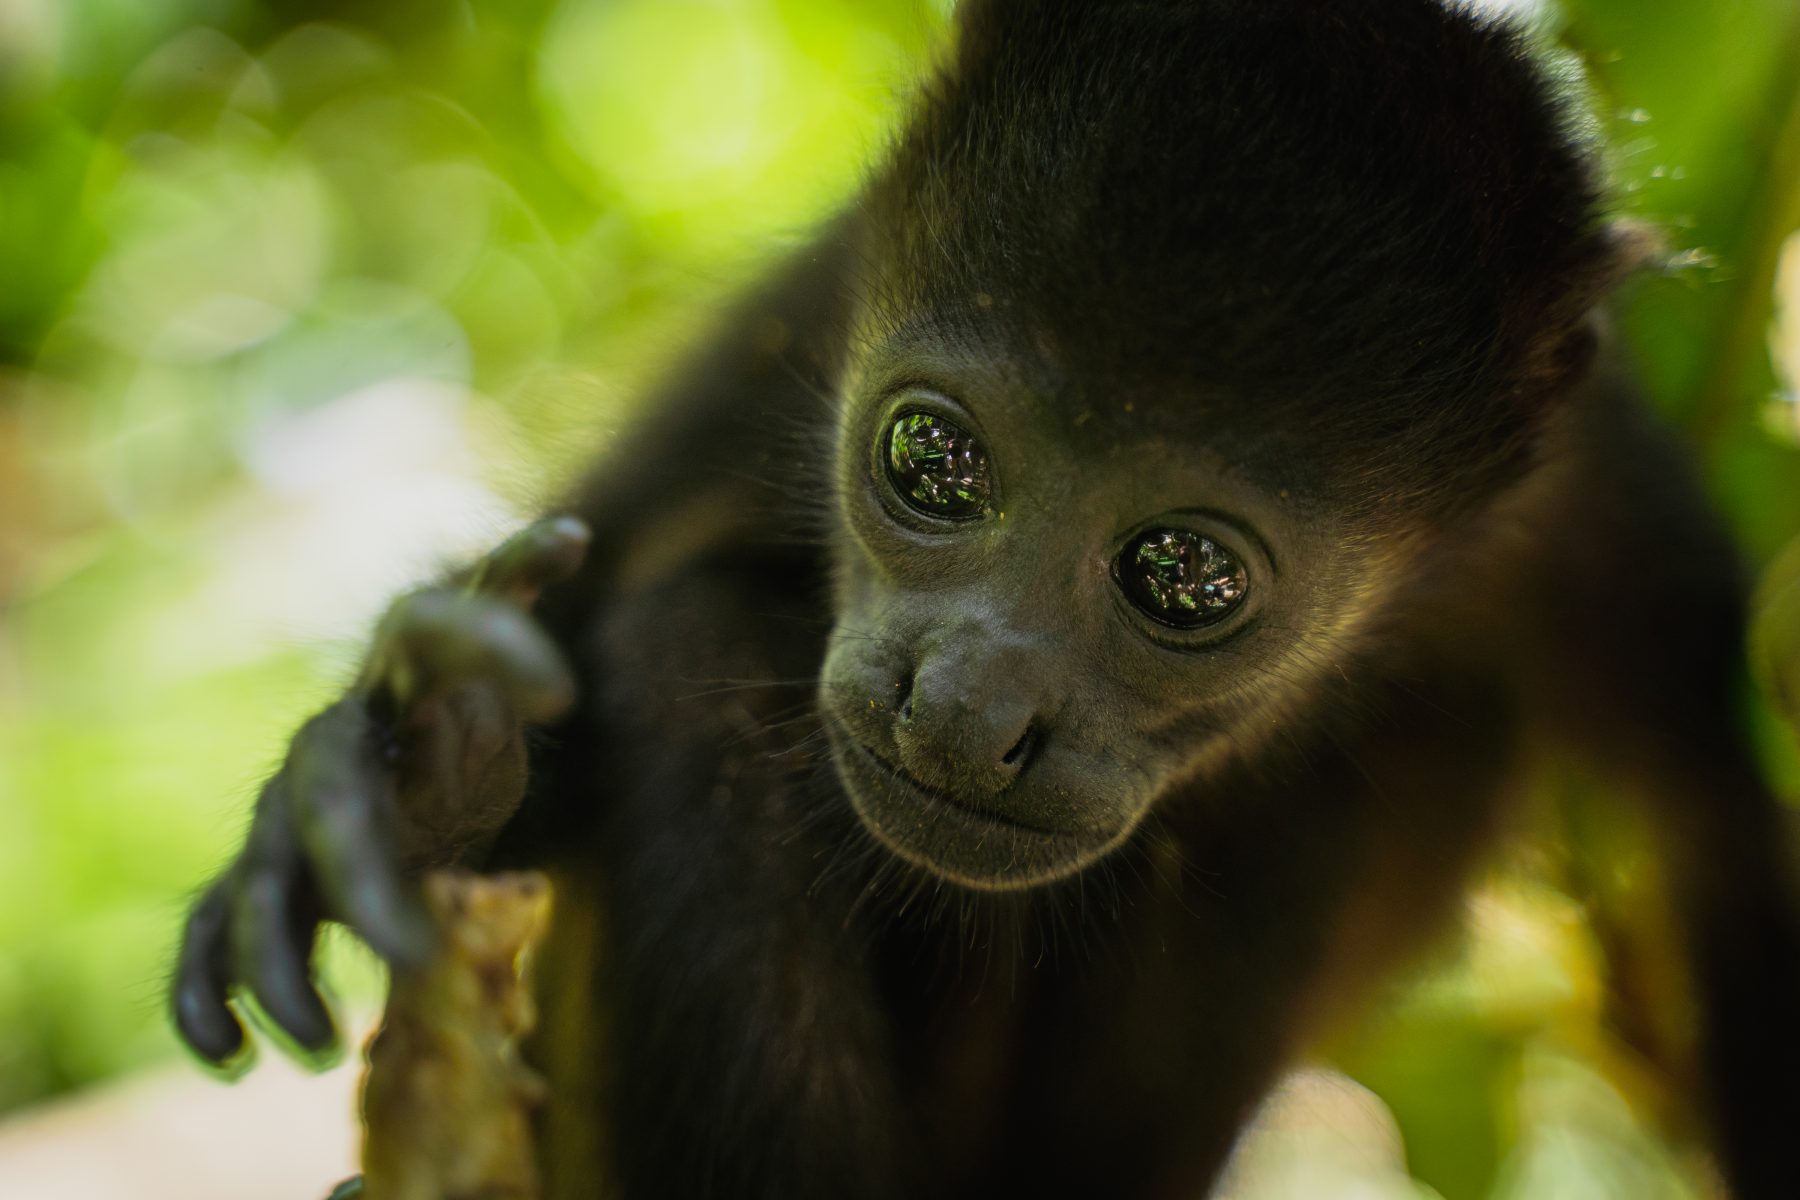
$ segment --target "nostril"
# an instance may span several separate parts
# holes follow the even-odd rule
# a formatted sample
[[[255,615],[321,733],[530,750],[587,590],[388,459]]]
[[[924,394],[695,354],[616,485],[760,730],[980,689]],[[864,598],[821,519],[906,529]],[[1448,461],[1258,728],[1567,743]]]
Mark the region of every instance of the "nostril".
[[[1001,762],[1008,766],[1022,765],[1033,749],[1038,737],[1036,727],[1033,725],[1028,727],[1018,740],[1002,757]]]

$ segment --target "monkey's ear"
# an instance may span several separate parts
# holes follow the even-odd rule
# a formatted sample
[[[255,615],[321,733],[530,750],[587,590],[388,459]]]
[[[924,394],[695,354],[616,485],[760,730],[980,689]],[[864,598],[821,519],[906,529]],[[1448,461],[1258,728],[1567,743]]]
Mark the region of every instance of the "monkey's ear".
[[[1597,310],[1590,310],[1574,319],[1572,323],[1560,324],[1543,333],[1531,346],[1523,374],[1526,391],[1547,401],[1567,392],[1584,379],[1596,360],[1601,340],[1602,320]]]
[[[1610,294],[1632,276],[1667,261],[1667,244],[1658,229],[1644,221],[1625,218],[1608,222],[1596,235],[1597,244],[1588,256],[1588,265],[1569,274],[1562,282],[1558,295],[1543,307],[1535,333],[1526,350],[1523,377],[1528,389],[1549,397],[1578,384],[1594,363],[1602,338],[1601,306]]]
[[[1556,294],[1544,313],[1557,323],[1575,324],[1604,302],[1621,284],[1644,269],[1658,267],[1668,259],[1667,244],[1660,231],[1648,222],[1632,218],[1616,218],[1603,223],[1584,240],[1579,252],[1579,264],[1562,272],[1562,278],[1553,282]]]

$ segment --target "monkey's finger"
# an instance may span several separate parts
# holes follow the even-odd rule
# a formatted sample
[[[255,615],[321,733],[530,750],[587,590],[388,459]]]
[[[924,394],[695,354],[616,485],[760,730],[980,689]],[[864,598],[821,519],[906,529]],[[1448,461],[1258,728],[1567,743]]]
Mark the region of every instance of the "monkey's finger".
[[[289,778],[293,829],[328,913],[354,930],[378,955],[399,968],[418,966],[429,958],[435,944],[433,929],[415,887],[404,877],[394,827],[396,802],[392,775],[382,756],[384,741],[375,736],[362,705],[346,699],[313,718],[293,744],[284,772]]]
[[[391,673],[393,693],[404,707],[434,698],[469,682],[480,681],[494,686],[508,705],[526,722],[544,722],[561,715],[573,701],[576,683],[558,648],[527,614],[509,602],[439,590],[421,593],[409,599],[392,627]]]
[[[228,875],[215,882],[190,913],[184,929],[171,998],[174,1021],[182,1039],[207,1061],[221,1065],[244,1047],[244,1030],[226,1002],[230,982],[229,907],[227,892]]]
[[[532,606],[544,588],[569,577],[578,569],[592,540],[591,531],[585,522],[571,515],[560,515],[538,521],[506,541],[482,562],[471,582],[470,590],[489,594],[526,608]]]
[[[299,816],[293,791],[293,751],[287,764],[265,785],[228,898],[230,909],[231,950],[236,979],[254,994],[269,1018],[303,1050],[317,1053],[335,1040],[330,1016],[312,983],[308,966],[318,916],[314,903],[299,899],[308,875],[292,823]],[[295,742],[297,746],[307,738],[310,724]]]
[[[295,883],[270,869],[250,869],[240,880],[232,899],[233,955],[240,982],[250,990],[270,1019],[302,1049],[315,1054],[334,1044],[335,1032],[329,1012],[313,984],[308,967],[314,925],[295,911]]]

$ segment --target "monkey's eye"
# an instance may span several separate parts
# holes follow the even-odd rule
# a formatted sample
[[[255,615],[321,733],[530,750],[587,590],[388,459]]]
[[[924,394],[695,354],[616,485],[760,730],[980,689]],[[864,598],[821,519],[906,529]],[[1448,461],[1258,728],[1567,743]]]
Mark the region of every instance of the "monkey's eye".
[[[1194,629],[1217,623],[1235,610],[1243,600],[1248,583],[1245,567],[1235,554],[1206,536],[1189,530],[1154,527],[1139,534],[1126,545],[1115,563],[1115,574],[1123,591],[1136,607],[1159,622],[1182,629]]]
[[[978,517],[987,509],[991,493],[990,465],[985,449],[966,431],[946,418],[923,412],[902,413],[889,428],[885,460],[888,479],[905,504],[926,515],[957,520]]]

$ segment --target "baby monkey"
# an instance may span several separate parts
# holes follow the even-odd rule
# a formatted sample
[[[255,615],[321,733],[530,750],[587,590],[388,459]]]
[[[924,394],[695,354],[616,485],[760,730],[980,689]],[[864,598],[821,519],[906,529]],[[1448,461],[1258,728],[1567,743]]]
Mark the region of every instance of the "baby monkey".
[[[549,1197],[1203,1196],[1262,1093],[1319,1029],[1442,925],[1503,820],[1507,785],[1527,747],[1560,746],[1639,797],[1662,834],[1696,1008],[1707,1110],[1736,1196],[1792,1196],[1791,1135],[1800,1125],[1800,937],[1780,815],[1733,717],[1744,609],[1736,560],[1678,451],[1648,417],[1606,332],[1607,294],[1645,258],[1645,239],[1609,220],[1597,149],[1532,41],[1505,21],[1433,0],[968,0],[951,54],[856,200],[727,317],[560,510],[463,576],[399,602],[350,693],[304,726],[259,801],[246,846],[193,910],[173,990],[178,1026],[200,1054],[223,1061],[244,1044],[227,995],[241,987],[302,1047],[335,1036],[308,972],[318,923],[343,921],[403,972],[433,953],[416,879],[435,865],[533,866],[554,879],[557,909],[540,964],[541,1031],[528,1056],[550,1086],[539,1151]]]

